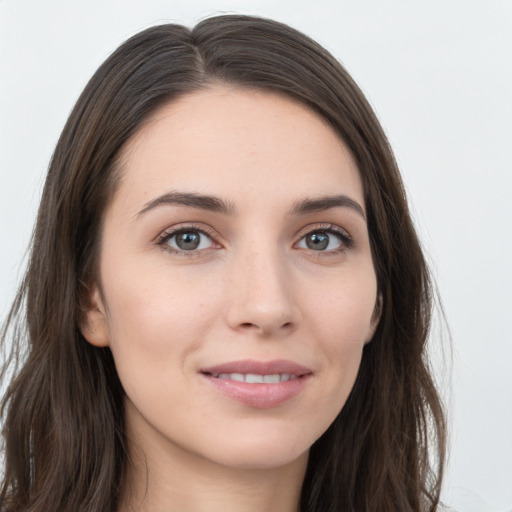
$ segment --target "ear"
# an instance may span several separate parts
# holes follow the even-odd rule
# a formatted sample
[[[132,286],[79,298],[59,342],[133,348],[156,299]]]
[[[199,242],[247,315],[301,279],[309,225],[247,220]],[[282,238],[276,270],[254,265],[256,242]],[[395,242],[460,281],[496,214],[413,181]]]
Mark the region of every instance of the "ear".
[[[99,287],[95,284],[85,292],[85,298],[81,316],[80,327],[81,332],[85,339],[91,344],[98,347],[107,347],[110,343],[110,339],[106,311]]]
[[[382,312],[382,296],[379,292],[375,305],[370,322],[370,324],[366,339],[365,340],[365,344],[370,343],[374,335],[380,320]]]

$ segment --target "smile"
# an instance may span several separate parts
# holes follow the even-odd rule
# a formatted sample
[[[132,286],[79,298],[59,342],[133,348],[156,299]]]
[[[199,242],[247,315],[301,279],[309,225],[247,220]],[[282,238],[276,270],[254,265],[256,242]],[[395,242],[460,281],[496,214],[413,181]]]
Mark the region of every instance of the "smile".
[[[251,384],[265,383],[274,384],[291,380],[297,379],[299,377],[296,375],[287,373],[277,374],[279,373],[263,375],[257,374],[225,373],[218,374],[211,374],[213,378],[222,379],[227,379],[240,382],[245,382]]]
[[[226,398],[243,404],[248,407],[260,409],[277,407],[288,402],[302,393],[313,374],[309,368],[288,360],[278,360],[265,362],[252,360],[243,360],[225,363],[200,370],[200,375],[219,393]]]

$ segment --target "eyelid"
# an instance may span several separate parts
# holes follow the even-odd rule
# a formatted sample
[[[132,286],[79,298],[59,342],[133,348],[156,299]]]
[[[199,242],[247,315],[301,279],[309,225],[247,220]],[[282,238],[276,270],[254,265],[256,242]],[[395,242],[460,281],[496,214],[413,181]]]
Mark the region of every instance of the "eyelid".
[[[154,242],[156,245],[160,246],[165,250],[174,254],[189,256],[197,256],[208,249],[193,250],[185,251],[173,248],[173,247],[166,245],[166,242],[179,233],[190,231],[196,231],[208,237],[217,248],[223,247],[217,240],[217,236],[213,229],[206,226],[201,226],[191,223],[182,223],[184,224],[175,225],[166,229],[158,235]]]
[[[193,223],[184,223],[172,226],[166,229],[157,236],[153,243],[174,254],[189,256],[197,256],[211,248],[205,249],[184,251],[167,246],[166,242],[174,236],[182,232],[191,231],[196,231],[208,237],[217,248],[222,248],[222,246],[218,241],[218,236],[214,230],[208,226],[200,225]],[[340,237],[342,244],[340,248],[326,251],[317,251],[309,250],[318,254],[317,255],[337,254],[351,248],[354,243],[353,238],[347,230],[335,224],[329,223],[316,223],[305,226],[297,233],[296,238],[295,247],[306,235],[316,232],[321,232],[332,233]]]
[[[297,237],[296,245],[306,236],[315,232],[322,232],[333,233],[341,238],[342,245],[339,249],[327,251],[312,251],[321,254],[331,254],[344,251],[351,248],[354,244],[354,240],[348,231],[340,226],[330,223],[321,223],[317,224],[311,224],[303,228],[298,232]]]
[[[338,225],[331,223],[312,223],[300,229],[296,236],[299,239],[312,232],[319,231],[329,231],[338,233],[348,238],[352,238],[349,232],[344,228]]]

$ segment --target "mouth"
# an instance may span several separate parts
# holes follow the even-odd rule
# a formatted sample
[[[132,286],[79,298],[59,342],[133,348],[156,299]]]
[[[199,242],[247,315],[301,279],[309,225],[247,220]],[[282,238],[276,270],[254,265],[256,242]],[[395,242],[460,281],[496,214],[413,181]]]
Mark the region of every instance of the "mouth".
[[[269,408],[278,406],[290,400],[298,395],[304,390],[306,383],[313,374],[312,370],[291,361],[279,360],[264,362],[248,360],[225,363],[208,368],[201,369],[199,373],[218,391],[228,398],[254,408]]]
[[[298,375],[286,373],[267,374],[263,375],[250,373],[246,374],[238,373],[217,373],[213,374],[209,374],[211,377],[219,379],[225,379],[252,384],[261,384],[259,383],[276,384],[281,382],[285,382],[299,378],[301,377]]]
[[[272,382],[278,382],[275,377],[279,375],[279,381],[284,381],[299,377],[313,373],[312,370],[298,363],[288,360],[257,361],[257,360],[248,359],[246,360],[232,361],[201,369],[200,372],[211,375],[216,378],[226,378],[225,375],[237,376],[249,377],[249,382],[252,379],[259,379],[259,377],[270,377]],[[232,380],[240,380],[239,377]],[[262,382],[257,380],[251,382]]]

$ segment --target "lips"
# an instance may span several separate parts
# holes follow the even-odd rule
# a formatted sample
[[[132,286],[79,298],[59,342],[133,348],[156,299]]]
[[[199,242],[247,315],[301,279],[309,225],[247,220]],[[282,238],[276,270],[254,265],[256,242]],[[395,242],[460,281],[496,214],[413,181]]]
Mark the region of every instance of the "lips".
[[[200,373],[206,381],[225,396],[254,408],[266,408],[275,407],[284,403],[298,395],[304,388],[307,382],[314,372],[308,368],[288,360],[277,360],[265,362],[250,360],[240,360],[201,369]]]
[[[270,375],[275,374],[286,374],[300,376],[311,374],[313,370],[288,360],[276,360],[265,362],[253,360],[239,360],[225,363],[211,367],[200,369],[201,373],[206,373],[214,375],[239,373],[240,374]]]

